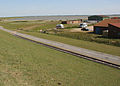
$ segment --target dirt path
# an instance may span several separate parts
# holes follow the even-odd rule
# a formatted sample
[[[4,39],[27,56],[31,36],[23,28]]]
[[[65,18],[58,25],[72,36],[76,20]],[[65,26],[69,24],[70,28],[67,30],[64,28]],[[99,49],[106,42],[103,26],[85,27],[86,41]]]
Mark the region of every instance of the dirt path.
[[[29,30],[37,27],[41,25],[34,25],[24,28],[24,30]]]

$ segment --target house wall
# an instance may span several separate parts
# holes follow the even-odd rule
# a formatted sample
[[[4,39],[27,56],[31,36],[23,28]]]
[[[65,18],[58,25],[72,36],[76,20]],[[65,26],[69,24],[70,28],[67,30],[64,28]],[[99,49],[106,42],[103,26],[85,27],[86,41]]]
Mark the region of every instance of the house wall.
[[[62,21],[61,24],[67,24],[67,21]]]
[[[63,21],[60,23],[65,24],[80,24],[81,22],[79,19],[78,21],[76,20],[74,21]]]
[[[108,33],[108,37],[113,38],[120,38],[120,28],[114,26],[109,24],[109,25],[108,29],[109,27]]]
[[[109,30],[107,29],[109,28],[105,27],[94,26],[94,33],[97,34],[102,35],[104,30]]]
[[[104,17],[103,20],[108,19],[110,18],[108,17]]]

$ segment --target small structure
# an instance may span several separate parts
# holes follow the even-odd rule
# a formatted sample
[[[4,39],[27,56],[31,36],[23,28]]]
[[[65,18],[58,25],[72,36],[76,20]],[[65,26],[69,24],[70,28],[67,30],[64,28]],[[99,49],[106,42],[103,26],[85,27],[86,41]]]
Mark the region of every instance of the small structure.
[[[56,27],[56,29],[64,29],[64,25],[62,24],[57,24]]]
[[[109,27],[108,31],[109,29],[108,36],[108,37],[113,38],[120,38],[120,23],[110,23],[108,29]]]
[[[108,30],[108,24],[111,23],[120,23],[120,19],[106,19],[94,25],[94,32],[95,34],[99,34],[102,35],[104,30]]]
[[[109,16],[101,15],[92,15],[94,16],[89,16],[88,19],[90,21],[99,21],[97,22],[104,20],[105,19],[109,19]]]
[[[80,24],[82,20],[69,20],[67,21],[62,21],[61,24]]]

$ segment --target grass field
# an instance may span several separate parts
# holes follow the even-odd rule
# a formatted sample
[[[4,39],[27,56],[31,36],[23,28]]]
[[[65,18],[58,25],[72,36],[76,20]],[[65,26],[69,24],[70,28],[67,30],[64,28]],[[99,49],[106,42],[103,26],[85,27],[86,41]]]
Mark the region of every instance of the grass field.
[[[8,29],[14,30],[18,30],[19,28],[23,30],[27,30],[36,32],[37,30],[37,32],[42,29],[43,30],[49,29],[53,29],[56,28],[56,25],[62,23],[59,21],[52,21],[38,20],[34,20],[32,21],[11,21],[13,22],[9,21],[3,21],[5,22],[1,21],[0,24],[2,26],[3,26]],[[65,29],[69,29],[78,27],[80,25],[74,24],[65,24],[64,27],[65,25]]]
[[[100,64],[85,60],[85,59],[78,58],[74,56],[50,49],[46,47],[27,41],[13,36],[5,32],[1,31],[0,32],[0,86],[119,86],[120,84],[120,70],[116,69],[106,66]]]
[[[21,29],[26,31],[27,30],[31,31],[35,31],[35,32],[42,29],[44,30],[47,29],[51,29],[52,27],[52,29],[56,27],[56,23],[57,24],[60,22],[58,21],[46,21],[38,20],[36,21],[11,21],[13,22],[10,21],[0,22],[0,25],[3,26],[8,29],[15,30]]]
[[[68,44],[84,48],[93,50],[98,51],[105,53],[112,54],[112,55],[116,55],[120,56],[120,47],[116,47],[119,46],[120,46],[120,39],[113,39],[101,38],[97,35],[93,34],[81,33],[76,33],[64,32],[60,33],[62,32],[56,34],[56,35],[45,34],[39,33],[39,30],[43,29],[41,30],[51,29],[55,28],[56,24],[60,23],[60,21],[46,21],[38,20],[36,21],[20,21],[6,22],[8,21],[4,22],[0,22],[0,25],[4,27],[5,28],[18,31],[20,28],[20,32],[32,35],[43,38],[55,41],[57,41]],[[71,29],[70,27],[76,27],[76,25],[72,25],[68,24],[69,25],[65,25],[66,28]],[[65,37],[60,37],[63,36]],[[60,36],[57,36],[58,35]]]
[[[87,41],[99,43],[110,45],[116,46],[120,47],[120,39],[113,39],[102,37],[102,35],[98,35],[91,33],[75,32],[71,33],[73,32],[62,32],[60,33],[56,33],[56,35],[60,36],[67,37],[75,39]]]
[[[24,17],[0,17],[0,21],[2,21],[10,19],[22,18]]]
[[[67,44],[68,44],[79,47],[93,50],[101,52],[110,54],[115,55],[116,55],[120,56],[120,47],[108,45],[99,43],[86,41],[82,40],[80,40],[69,38],[59,36],[55,35],[46,34],[35,32],[28,32],[20,31],[23,33],[31,35],[38,37],[43,38],[50,40],[61,42]]]

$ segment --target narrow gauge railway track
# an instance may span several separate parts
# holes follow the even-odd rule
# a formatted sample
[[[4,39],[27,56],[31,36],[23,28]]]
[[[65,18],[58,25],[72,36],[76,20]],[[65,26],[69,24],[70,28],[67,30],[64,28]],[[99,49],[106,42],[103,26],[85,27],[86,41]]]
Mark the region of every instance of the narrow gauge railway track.
[[[32,40],[18,35],[14,34],[13,35],[19,38],[23,38],[22,39],[30,41],[41,45],[45,46],[49,48],[51,48],[55,50],[69,54],[70,54],[77,57],[89,60],[90,61],[91,61],[105,65],[115,68],[120,69],[120,65],[112,63],[105,61],[101,60],[91,57],[80,54],[67,50],[63,49],[53,46],[43,43]]]

